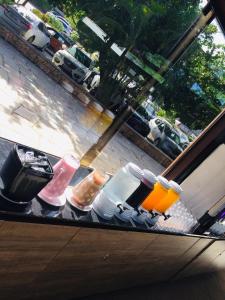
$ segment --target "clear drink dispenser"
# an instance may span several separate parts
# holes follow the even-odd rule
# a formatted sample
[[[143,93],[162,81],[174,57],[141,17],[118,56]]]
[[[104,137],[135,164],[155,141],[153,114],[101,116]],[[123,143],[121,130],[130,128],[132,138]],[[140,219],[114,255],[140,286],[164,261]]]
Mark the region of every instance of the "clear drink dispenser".
[[[138,187],[143,174],[142,170],[136,165],[132,163],[128,163],[128,164],[118,171],[114,176],[104,187],[101,192],[96,198],[93,204],[93,208],[100,217],[107,219],[111,219],[117,210],[117,206],[123,204],[129,197]]]

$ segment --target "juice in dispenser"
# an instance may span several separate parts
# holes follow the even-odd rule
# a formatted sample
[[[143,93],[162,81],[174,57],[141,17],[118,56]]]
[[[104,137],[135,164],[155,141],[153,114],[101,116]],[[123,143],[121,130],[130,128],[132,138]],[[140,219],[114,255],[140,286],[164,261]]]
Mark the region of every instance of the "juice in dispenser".
[[[165,213],[168,209],[180,199],[180,196],[183,190],[182,189],[176,182],[172,181],[170,181],[169,184],[170,184],[170,188],[168,191],[167,195],[160,201],[155,205],[154,210],[155,210],[161,213]]]
[[[157,181],[156,177],[153,173],[148,170],[143,170],[143,176],[142,176],[140,184],[136,190],[130,196],[125,202],[118,210],[116,214],[117,217],[121,220],[127,222],[129,221],[135,209],[137,211],[137,215],[139,215],[137,209],[146,198],[153,190],[154,189],[154,185]]]
[[[153,173],[148,170],[143,170],[143,175],[141,179],[141,182],[139,186],[134,192],[126,201],[126,203],[130,205],[131,207],[135,209],[139,207],[141,204],[152,191],[153,191],[155,183],[157,182],[157,178]]]
[[[145,209],[149,211],[150,211],[154,210],[156,205],[167,195],[169,188],[170,190],[170,185],[167,179],[161,176],[158,176],[157,178],[157,182],[155,183],[153,193],[152,191],[142,204],[141,206]]]

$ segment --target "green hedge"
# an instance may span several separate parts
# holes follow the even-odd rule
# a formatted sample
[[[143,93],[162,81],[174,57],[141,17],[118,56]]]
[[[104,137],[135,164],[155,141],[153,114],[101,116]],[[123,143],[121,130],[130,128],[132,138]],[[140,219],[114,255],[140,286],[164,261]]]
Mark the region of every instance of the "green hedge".
[[[61,22],[55,18],[47,14],[43,14],[40,10],[36,9],[33,9],[32,12],[37,16],[45,23],[47,23],[53,28],[59,32],[61,32],[65,29],[64,28]]]

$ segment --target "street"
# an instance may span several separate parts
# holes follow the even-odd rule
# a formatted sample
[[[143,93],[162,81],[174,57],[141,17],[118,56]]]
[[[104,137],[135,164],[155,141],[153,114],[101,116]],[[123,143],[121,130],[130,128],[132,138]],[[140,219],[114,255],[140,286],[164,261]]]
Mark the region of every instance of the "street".
[[[87,112],[86,108],[62,87],[52,80],[36,66],[5,41],[0,38],[0,103],[1,107],[0,116],[1,123],[0,136],[5,138],[37,148],[41,150],[58,156],[62,156],[67,153],[72,153],[79,159],[99,137],[93,130],[86,128],[85,121]],[[118,133],[110,142],[99,156],[94,162],[92,166],[99,169],[113,174],[117,170],[131,160],[142,168],[148,168],[156,174],[160,174],[164,168],[135,145]]]

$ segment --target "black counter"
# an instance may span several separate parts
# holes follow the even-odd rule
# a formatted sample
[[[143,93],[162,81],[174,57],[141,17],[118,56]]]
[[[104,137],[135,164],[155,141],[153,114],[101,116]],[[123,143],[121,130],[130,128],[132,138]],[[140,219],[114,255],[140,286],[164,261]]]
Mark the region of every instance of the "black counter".
[[[114,217],[111,221],[107,221],[101,218],[92,210],[86,213],[74,208],[67,202],[64,207],[59,208],[49,205],[38,198],[34,198],[27,206],[14,205],[7,203],[4,198],[0,195],[0,219],[4,220],[22,222],[45,224],[49,224],[69,226],[73,226],[95,228],[101,228],[106,229],[127,231],[148,232],[163,234],[187,236],[197,236],[191,234],[175,233],[164,231],[160,231],[152,230],[147,224],[141,225],[136,223],[132,220],[128,223],[123,222]],[[0,167],[1,167],[9,152],[13,146],[14,142],[1,138],[0,139]],[[74,185],[79,182],[92,171],[92,169],[81,166],[77,171],[70,184]],[[60,159],[52,155],[46,154],[53,165]],[[213,239],[221,239],[216,237],[210,237]],[[204,237],[210,238],[208,236],[200,236]]]

